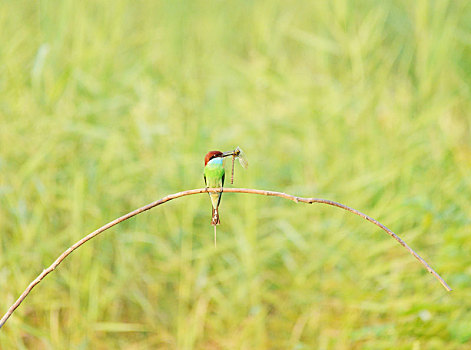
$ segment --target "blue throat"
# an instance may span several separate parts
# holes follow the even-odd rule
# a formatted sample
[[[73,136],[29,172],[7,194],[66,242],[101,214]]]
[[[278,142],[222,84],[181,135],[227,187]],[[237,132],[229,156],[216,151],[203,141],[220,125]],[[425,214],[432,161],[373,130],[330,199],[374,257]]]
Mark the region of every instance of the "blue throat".
[[[211,166],[214,165],[223,165],[223,159],[219,157],[218,158],[214,158],[210,160],[210,161],[206,164]]]

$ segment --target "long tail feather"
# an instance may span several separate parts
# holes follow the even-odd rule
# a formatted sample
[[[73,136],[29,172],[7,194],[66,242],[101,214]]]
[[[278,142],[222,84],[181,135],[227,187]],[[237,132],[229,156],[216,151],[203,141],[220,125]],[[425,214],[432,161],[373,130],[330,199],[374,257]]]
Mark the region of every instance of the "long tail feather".
[[[214,247],[217,247],[217,231],[216,227],[217,227],[216,225],[212,227],[214,227]]]

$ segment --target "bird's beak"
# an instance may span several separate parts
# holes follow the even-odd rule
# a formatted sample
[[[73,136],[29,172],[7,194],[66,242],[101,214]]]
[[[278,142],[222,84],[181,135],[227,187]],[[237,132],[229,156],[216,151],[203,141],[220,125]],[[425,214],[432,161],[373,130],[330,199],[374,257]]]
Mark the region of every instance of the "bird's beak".
[[[223,158],[228,156],[232,156],[234,155],[234,151],[230,151],[228,152],[224,152],[221,157]]]

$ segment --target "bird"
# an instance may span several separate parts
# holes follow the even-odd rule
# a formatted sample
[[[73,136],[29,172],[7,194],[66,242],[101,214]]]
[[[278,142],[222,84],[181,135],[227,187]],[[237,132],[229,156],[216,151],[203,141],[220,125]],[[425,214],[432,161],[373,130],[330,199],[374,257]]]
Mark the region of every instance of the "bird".
[[[227,155],[222,152],[218,151],[211,151],[206,154],[204,161],[205,162],[204,173],[204,177],[206,188],[221,188],[221,192],[215,192],[209,193],[212,205],[212,212],[211,225],[215,226],[220,224],[219,212],[218,210],[222,195],[222,189],[224,184],[225,176],[225,171],[223,162],[223,158]]]

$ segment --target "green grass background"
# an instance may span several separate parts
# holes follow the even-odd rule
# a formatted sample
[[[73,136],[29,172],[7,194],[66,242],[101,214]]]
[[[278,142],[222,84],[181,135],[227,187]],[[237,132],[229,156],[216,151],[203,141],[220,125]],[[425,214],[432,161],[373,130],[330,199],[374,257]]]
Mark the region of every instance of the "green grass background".
[[[433,266],[455,290],[449,293],[406,251],[382,231],[358,217],[332,207],[297,204],[277,198],[238,194],[223,194],[217,250],[213,247],[210,202],[206,194],[181,198],[140,215],[102,234],[76,251],[37,286],[0,331],[0,349],[469,349],[471,340],[471,204],[471,6],[468,1],[300,1],[143,1],[1,0],[0,13],[0,313],[5,312],[33,278],[71,244],[112,219],[170,193],[203,187],[203,156],[211,149],[230,150],[239,144],[246,152],[250,162],[248,171],[236,168],[235,186],[275,190],[339,201],[371,215],[396,232]]]

